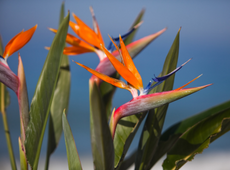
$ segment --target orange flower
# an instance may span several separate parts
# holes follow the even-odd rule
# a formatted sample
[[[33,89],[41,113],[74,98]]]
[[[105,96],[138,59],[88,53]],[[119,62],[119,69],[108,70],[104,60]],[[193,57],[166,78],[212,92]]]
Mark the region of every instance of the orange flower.
[[[78,17],[73,13],[74,14],[72,14],[76,22],[76,23],[72,21],[69,22],[69,25],[72,29],[78,36],[79,38],[76,37],[68,33],[66,38],[66,42],[72,46],[66,47],[65,46],[63,53],[67,55],[76,55],[89,52],[95,52],[98,56],[101,62],[104,58],[106,58],[107,57],[103,54],[101,45],[105,46],[100,30],[99,26],[97,21],[93,10],[91,6],[90,8],[91,14],[92,14],[93,22],[93,29],[92,29],[88,26]],[[125,37],[127,36],[139,27],[142,22],[140,22],[140,23],[133,27],[129,32],[122,36]],[[49,30],[55,33],[58,31],[55,29],[49,28]],[[112,44],[109,44],[109,48],[113,49],[111,45]],[[117,38],[113,39],[117,41]],[[46,47],[47,50],[50,47]]]
[[[161,77],[157,77],[153,78],[154,84],[150,82],[144,90],[143,86],[142,79],[133,62],[129,54],[121,37],[119,37],[120,39],[121,52],[118,48],[114,42],[114,45],[120,54],[121,58],[121,62],[116,59],[103,45],[102,48],[104,52],[116,70],[128,83],[128,85],[122,81],[108,76],[98,72],[86,66],[76,62],[76,63],[84,68],[99,78],[113,85],[130,91],[133,96],[132,100],[113,110],[112,115],[110,121],[110,127],[113,139],[114,138],[116,127],[118,122],[121,118],[135,114],[155,108],[174,101],[200,90],[211,85],[210,84],[203,86],[191,88],[183,88],[193,81],[200,77],[199,76],[188,83],[174,90],[163,92],[158,93],[148,94],[150,90],[158,85],[172,75],[182,68],[189,60],[168,74]],[[137,89],[141,93],[138,95]],[[112,43],[114,41],[111,39]]]
[[[25,44],[27,44],[32,37],[37,27],[37,25],[26,31],[23,30],[11,39],[7,44],[4,51],[3,56],[0,56],[0,71],[1,73],[0,78],[0,82],[4,83],[6,86],[10,88],[18,95],[18,88],[20,85],[18,76],[17,76],[12,72],[7,63],[7,58],[15,52],[22,48]],[[21,59],[20,55],[18,55],[19,61],[21,61]],[[21,67],[19,63],[20,68],[21,70]]]
[[[133,98],[136,98],[138,95],[137,89],[140,93],[140,96],[143,95],[147,94],[155,85],[151,86],[151,82],[144,90],[143,86],[142,79],[138,71],[135,66],[131,57],[121,37],[122,36],[119,36],[121,49],[120,51],[112,39],[111,40],[114,44],[114,45],[119,52],[121,57],[121,62],[114,57],[103,45],[102,49],[107,57],[110,61],[114,67],[117,72],[129,83],[127,84],[120,80],[110,77],[92,69],[84,65],[77,62],[74,62],[81,66],[100,79],[120,88],[125,89],[131,92]],[[155,84],[158,85],[180,69],[189,61],[188,59],[188,61],[167,75],[160,77],[156,77],[152,80],[158,83]]]

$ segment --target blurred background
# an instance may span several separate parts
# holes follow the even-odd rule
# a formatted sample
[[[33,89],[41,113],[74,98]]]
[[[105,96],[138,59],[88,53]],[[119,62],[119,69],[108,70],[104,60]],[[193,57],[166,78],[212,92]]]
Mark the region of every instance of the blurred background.
[[[230,70],[229,66],[230,62],[230,9],[230,1],[195,1],[191,2],[179,1],[144,2],[118,1],[109,2],[105,1],[91,1],[85,2],[81,1],[65,1],[65,13],[69,10],[71,14],[74,13],[83,20],[86,24],[92,28],[92,18],[89,10],[89,6],[93,7],[105,44],[109,44],[109,39],[108,34],[114,37],[126,33],[134,21],[136,17],[143,8],[146,10],[143,19],[144,22],[139,29],[136,35],[135,40],[154,33],[168,26],[168,30],[155,40],[133,60],[142,77],[145,86],[154,75],[158,75],[161,71],[166,56],[177,33],[179,28],[182,27],[180,35],[180,48],[178,65],[182,64],[192,57],[192,60],[176,74],[174,88],[178,88],[199,75],[203,73],[203,76],[188,86],[193,87],[213,83],[213,85],[197,93],[170,104],[167,116],[165,122],[164,130],[178,121],[200,112],[230,99]],[[27,81],[27,85],[29,96],[29,101],[31,102],[38,79],[48,52],[44,47],[50,46],[55,35],[46,28],[58,28],[59,16],[62,0],[37,2],[27,1],[7,1],[1,0],[0,5],[0,32],[5,47],[9,40],[23,29],[27,30],[37,24],[38,24],[37,30],[28,44],[19,51],[23,61]],[[71,61],[74,60],[95,69],[99,62],[97,55],[93,53],[74,56],[69,56],[71,73],[71,91],[69,107],[68,118],[76,143],[80,158],[91,159],[91,152],[89,122],[89,102],[88,81],[91,75],[85,70]],[[18,138],[20,134],[19,115],[17,97],[10,89],[11,103],[7,109],[8,118],[15,155],[19,160],[18,151]],[[210,153],[230,153],[230,134],[229,132],[209,146],[204,152],[204,156]],[[2,122],[2,117],[0,117],[0,161],[9,164],[7,147]],[[133,98],[127,90],[118,89],[113,100],[113,107],[118,107]],[[56,158],[63,158],[66,162],[66,155],[64,138],[62,137],[57,149],[51,158],[51,163]],[[16,73],[18,64],[17,53],[8,58],[8,63],[11,69]],[[47,137],[48,133],[45,133],[41,154],[41,160],[45,160]],[[131,150],[137,146],[138,141],[136,138],[130,149]],[[68,32],[75,35],[70,27]],[[73,21],[72,14],[70,19]],[[42,164],[39,168],[43,168]]]

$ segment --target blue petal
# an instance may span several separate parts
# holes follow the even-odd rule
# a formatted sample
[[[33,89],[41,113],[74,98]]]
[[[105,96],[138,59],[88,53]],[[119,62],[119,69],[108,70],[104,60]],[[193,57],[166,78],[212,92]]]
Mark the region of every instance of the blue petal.
[[[135,30],[137,29],[139,25],[134,27],[130,30],[130,31],[123,35],[121,35],[122,40],[123,39],[127,37],[129,35]],[[111,41],[110,42],[107,48],[109,52],[111,52],[115,50],[115,47]],[[113,38],[112,36],[113,41],[117,44],[119,43],[119,37]]]
[[[192,59],[189,59],[189,60],[180,66],[178,67],[174,70],[168,74],[166,75],[165,76],[152,78],[153,81],[156,82],[155,84],[151,86],[151,81],[149,82],[147,86],[146,86],[144,90],[144,94],[148,94],[150,91],[152,89],[160,84],[165,80],[175,73],[179,70],[187,63]]]

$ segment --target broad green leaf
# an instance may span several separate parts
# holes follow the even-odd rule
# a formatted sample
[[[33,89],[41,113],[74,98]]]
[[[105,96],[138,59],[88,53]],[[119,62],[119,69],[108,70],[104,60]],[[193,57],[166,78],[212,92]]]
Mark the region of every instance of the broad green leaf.
[[[114,138],[115,152],[115,167],[119,167],[119,165],[123,159],[134,137],[136,132],[138,129],[140,124],[147,113],[148,112],[144,112],[144,113],[138,115],[135,115],[123,118],[122,121],[126,122],[126,124],[125,124],[120,121],[117,127],[116,133],[118,136]],[[179,46],[179,31],[166,58],[163,69],[161,75],[165,75],[167,74],[176,68],[178,56]],[[167,80],[169,84],[168,85],[164,82],[159,86],[151,91],[150,93],[157,92],[155,91],[160,92],[164,90],[170,90],[170,88],[172,88],[173,81],[174,79],[174,75]],[[139,167],[142,161],[142,156],[143,154],[141,150],[139,152],[137,163],[135,167]],[[150,112],[149,116],[153,122],[158,120],[156,118],[155,113],[151,113]],[[141,139],[141,142],[146,142],[149,134],[145,134]],[[141,149],[142,149],[142,144],[140,143],[139,149]],[[162,108],[168,108],[165,106],[163,106],[159,108],[165,109]],[[153,123],[151,122],[146,122],[146,124]],[[163,116],[161,120],[165,120]],[[163,121],[161,121],[161,124],[163,124]],[[142,141],[144,138],[146,141]],[[154,110],[150,111],[154,112]],[[163,111],[162,114],[164,113]],[[160,116],[159,119],[161,118]]]
[[[112,84],[105,83],[107,82],[102,82],[100,86],[101,93],[106,110],[106,111],[108,118],[110,117],[112,109],[112,99],[116,89],[116,87],[111,85]],[[139,28],[138,28],[130,34],[124,41],[124,42],[126,45],[131,43],[133,40]],[[141,11],[130,28],[131,29],[142,20],[145,11],[143,8]],[[116,71],[111,77],[119,79],[119,75]],[[134,58],[134,55],[133,56]]]
[[[139,143],[137,157],[137,159],[135,163],[135,168],[138,169],[150,169],[151,167],[151,160],[155,152],[158,145],[158,142],[160,138],[167,110],[169,104],[165,105],[155,109],[150,110],[145,123],[144,126]],[[175,69],[177,65],[178,58],[179,52],[179,38],[180,28],[171,47],[166,57],[162,72],[161,71],[161,76],[163,76],[169,73]],[[152,90],[152,92],[159,92],[172,90],[174,82],[175,74],[174,74],[161,84],[155,89]]]
[[[48,54],[44,65],[39,79],[37,85],[34,96],[31,103],[30,112],[30,121],[27,128],[26,133],[26,138],[25,143],[26,153],[28,161],[32,168],[32,169],[36,170],[38,165],[39,157],[46,125],[49,114],[51,104],[58,77],[61,60],[62,53],[64,48],[66,36],[67,35],[69,20],[69,14],[65,18],[60,26],[58,31],[55,36]]]
[[[230,101],[229,101],[209,109],[205,111],[188,118],[177,123],[166,130],[162,135],[160,139],[156,153],[153,158],[151,164],[153,165],[166,153],[170,151],[170,150],[174,145],[182,134],[191,127],[203,120],[213,115],[228,109],[230,108]]]
[[[54,152],[58,145],[62,132],[62,113],[65,108],[67,114],[69,100],[70,90],[70,82],[71,78],[70,75],[69,60],[67,55],[62,54],[61,58],[61,62],[57,84],[55,89],[53,98],[50,110],[49,128],[48,137],[48,144],[46,162],[46,169],[48,169],[49,159],[50,155]],[[59,24],[59,26],[64,18],[64,3],[63,1],[61,8]]]
[[[188,161],[191,161],[197,153],[202,153],[202,151],[208,147],[210,143],[230,130],[230,101],[224,103],[219,111],[214,108],[210,109],[210,112],[214,113],[213,112],[213,110],[216,110],[215,114],[211,114],[207,117],[192,126],[185,131],[178,139],[174,145],[167,154],[167,158],[165,160],[163,164],[163,168],[166,169],[178,169],[182,166]],[[205,113],[201,113],[203,118],[204,114]],[[228,107],[226,107],[226,104],[228,104]]]
[[[27,160],[26,157],[26,153],[25,152],[23,143],[21,141],[20,136],[18,140],[19,145],[19,149],[20,163],[20,169],[23,170],[27,170],[28,168]]]
[[[68,166],[69,170],[80,170],[82,169],[81,164],[77,150],[75,143],[70,126],[67,119],[64,111],[62,115],[62,124],[64,135],[66,147],[67,156],[68,162]]]
[[[94,163],[94,169],[99,170],[106,170],[113,169],[114,165],[114,150],[112,137],[110,131],[108,124],[106,113],[106,111],[102,102],[102,99],[100,93],[99,88],[94,81],[90,80],[89,82],[90,96],[90,120],[91,140],[92,151]]]

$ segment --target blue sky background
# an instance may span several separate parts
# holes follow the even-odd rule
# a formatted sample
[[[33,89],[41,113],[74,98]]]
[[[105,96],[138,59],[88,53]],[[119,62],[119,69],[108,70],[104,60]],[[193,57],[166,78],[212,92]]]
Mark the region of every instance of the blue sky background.
[[[190,2],[184,1],[160,1],[162,2],[148,1],[135,2],[127,1],[115,1],[111,2],[103,1],[65,1],[65,9],[75,13],[79,17],[92,28],[92,19],[89,10],[89,6],[93,6],[105,43],[109,43],[108,33],[114,37],[127,32],[138,14],[142,8],[146,9],[143,19],[144,22],[138,31],[135,38],[136,40],[160,30],[165,27],[169,27],[167,31],[153,42],[133,60],[143,79],[144,86],[146,85],[153,75],[158,75],[161,71],[165,58],[176,35],[179,28],[182,27],[180,35],[180,48],[178,65],[182,64],[190,58],[194,58],[189,63],[176,74],[175,84],[175,88],[180,87],[197,76],[203,73],[203,76],[188,86],[191,87],[213,83],[213,85],[197,93],[175,102],[170,105],[165,122],[165,129],[180,120],[202,111],[210,107],[221,103],[230,99],[230,70],[229,66],[230,62],[230,16],[230,1],[194,1]],[[0,1],[0,32],[5,46],[10,39],[23,29],[27,30],[37,24],[39,25],[32,39],[23,49],[19,50],[22,57],[25,70],[30,102],[32,98],[38,79],[48,51],[43,48],[51,45],[54,35],[46,27],[57,28],[59,19],[59,14],[62,1],[42,1],[38,2],[26,1]],[[71,61],[71,92],[68,119],[80,154],[88,154],[90,150],[89,117],[89,104],[88,79],[92,75]],[[9,89],[11,97],[11,104],[7,110],[9,122],[15,153],[18,154],[18,148],[17,139],[20,134],[19,127],[19,117],[17,99],[15,94]],[[70,61],[75,60],[92,68],[96,68],[99,60],[96,54],[85,54],[77,56],[70,56]],[[230,132],[221,139],[219,139],[210,146],[210,150],[230,150],[229,144],[230,136]],[[132,98],[130,94],[124,90],[118,89],[115,95],[113,106],[118,107]],[[3,154],[7,152],[3,126],[0,126],[0,153]],[[8,59],[9,66],[17,74],[17,52]],[[56,154],[65,154],[65,150],[64,139],[62,138]],[[45,153],[47,138],[45,133],[42,155]],[[69,32],[74,34],[70,27]],[[70,20],[74,21],[72,15]]]

